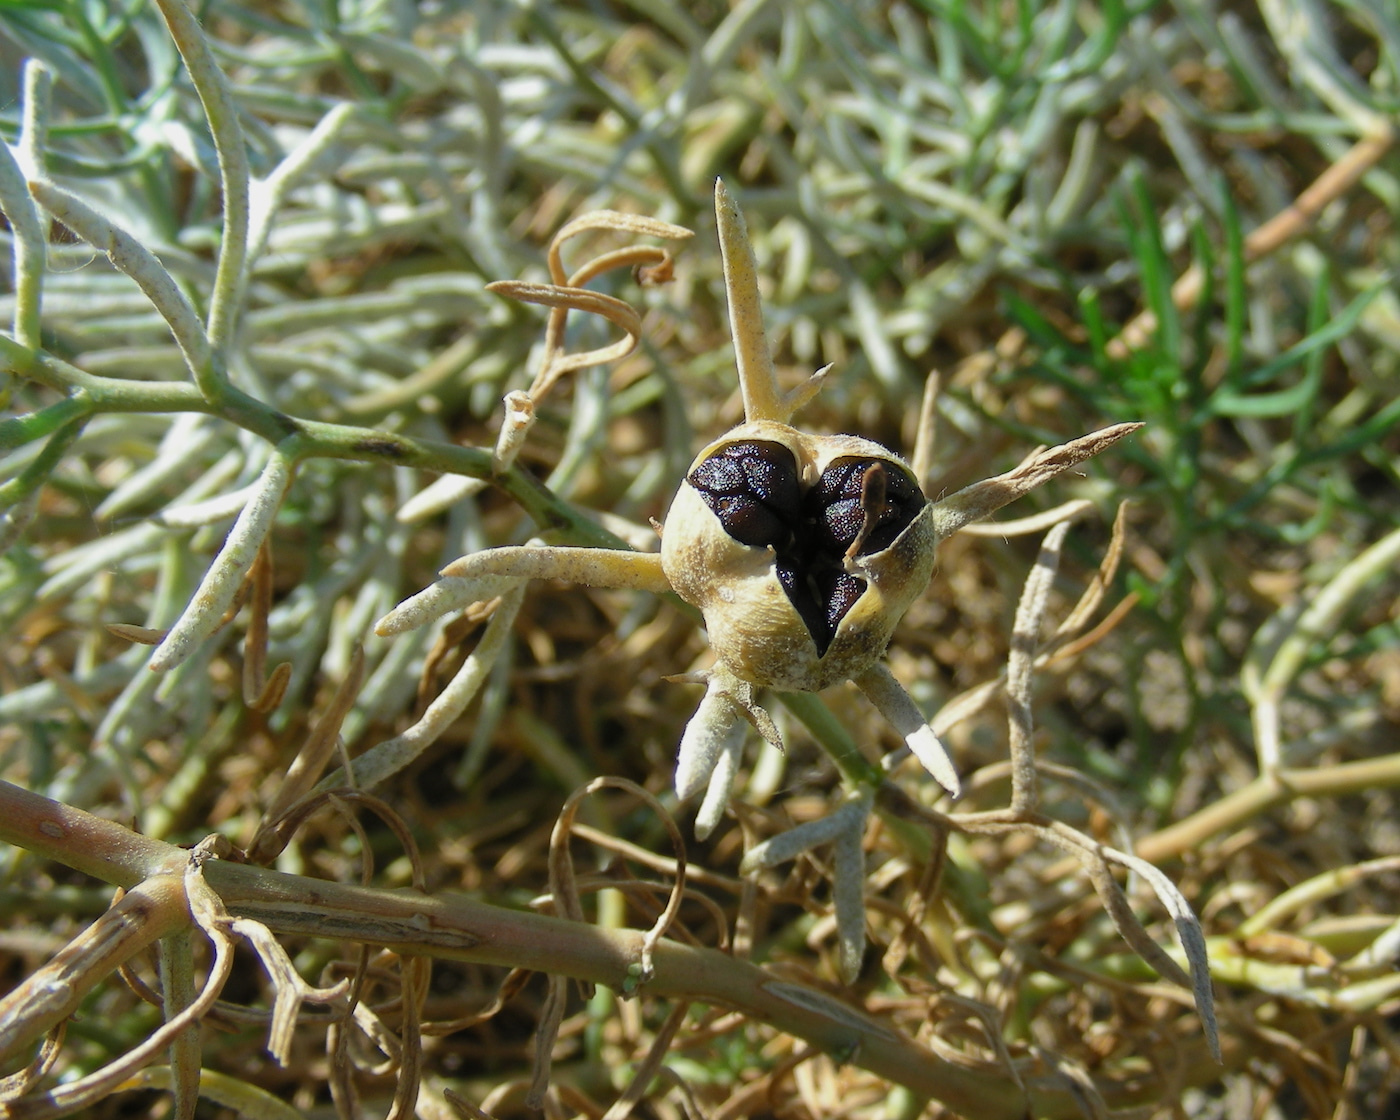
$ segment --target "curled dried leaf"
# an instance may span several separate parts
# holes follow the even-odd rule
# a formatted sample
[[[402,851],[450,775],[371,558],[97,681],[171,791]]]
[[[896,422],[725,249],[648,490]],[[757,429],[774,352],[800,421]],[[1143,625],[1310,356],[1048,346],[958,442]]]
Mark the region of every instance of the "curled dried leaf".
[[[631,988],[623,990],[624,997],[634,994],[637,986],[647,983],[654,974],[653,952],[656,944],[674,922],[685,893],[686,861],[684,842],[673,818],[653,795],[635,783],[620,777],[602,777],[594,779],[573,793],[562,808],[551,835],[549,862],[550,888],[556,910],[561,916],[577,921],[584,920],[569,844],[573,823],[582,800],[597,790],[611,788],[627,791],[642,800],[661,820],[673,845],[675,881],[666,906],[651,928],[643,936],[639,959],[632,965],[636,970]]]
[[[317,719],[264,814],[247,855],[255,863],[270,863],[283,849],[295,825],[290,819],[293,808],[306,797],[324,772],[334,754],[341,726],[359,693],[363,681],[365,664],[363,648],[357,645],[346,673],[327,708]]]

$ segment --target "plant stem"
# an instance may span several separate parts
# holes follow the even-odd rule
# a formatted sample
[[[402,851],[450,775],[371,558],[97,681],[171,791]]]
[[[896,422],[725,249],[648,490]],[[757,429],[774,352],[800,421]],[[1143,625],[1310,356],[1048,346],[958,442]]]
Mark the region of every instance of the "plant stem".
[[[516,465],[495,475],[491,452],[368,428],[296,419],[229,385],[216,405],[209,402],[195,386],[182,382],[137,382],[91,375],[47,355],[35,353],[0,333],[0,358],[19,374],[69,394],[66,399],[29,414],[0,422],[0,452],[52,433],[66,423],[101,412],[194,412],[216,415],[282,447],[297,461],[318,457],[387,463],[489,480],[511,498],[556,542],[595,547],[627,547],[625,543],[556,495],[532,475]]]
[[[1241,825],[1273,807],[1300,797],[1340,797],[1400,786],[1400,752],[1378,758],[1313,769],[1281,770],[1255,778],[1252,782],[1180,821],[1144,839],[1135,845],[1135,854],[1150,862],[1159,863],[1197,847],[1215,834]]]
[[[388,948],[395,952],[542,971],[606,985],[620,992],[641,955],[644,935],[490,905],[462,896],[344,885],[221,860],[205,862],[203,876],[233,914],[260,922],[279,935],[329,936]],[[647,995],[695,1000],[733,1008],[922,1095],[939,1101],[971,1120],[1019,1120],[1027,1115],[1050,1118],[1080,1116],[1076,1096],[1056,1084],[1031,1084],[1028,1098],[1000,1066],[971,1067],[942,1058],[853,1005],[813,988],[783,980],[763,968],[716,950],[663,941],[654,947],[655,976],[644,990]],[[152,876],[151,889],[177,887],[190,853],[0,781],[0,839],[111,882],[133,887]],[[12,1022],[30,1039],[58,1020],[50,1016],[37,1025],[29,1015],[4,1014],[5,1005],[23,1003],[35,995],[24,982],[0,1006],[0,1022]],[[184,908],[167,905],[142,929],[138,910],[132,922],[149,941],[171,932],[170,915]],[[1111,1107],[1133,1103],[1142,1090],[1127,1084],[1097,1086]],[[102,970],[93,965],[74,977],[66,989],[76,999],[102,979]],[[121,944],[122,960],[140,949],[134,936]],[[88,933],[113,921],[111,910]],[[1205,1077],[1215,1079],[1217,1071],[1201,1062]]]
[[[208,42],[189,8],[180,0],[156,0],[183,59],[207,117],[218,158],[223,199],[223,231],[208,319],[209,341],[218,358],[226,358],[241,309],[249,220],[249,185],[251,176],[243,133],[225,75],[214,60]],[[214,361],[195,372],[201,389],[210,400],[217,400],[228,384],[222,361]]]
[[[67,422],[54,433],[38,456],[14,478],[0,486],[0,510],[9,509],[39,488],[57,465],[80,433],[86,422],[84,417]]]

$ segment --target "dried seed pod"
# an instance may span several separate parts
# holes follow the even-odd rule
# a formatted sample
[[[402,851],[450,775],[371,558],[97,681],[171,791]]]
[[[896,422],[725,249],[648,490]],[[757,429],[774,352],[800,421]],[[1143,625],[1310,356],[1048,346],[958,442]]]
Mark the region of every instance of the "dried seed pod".
[[[662,541],[662,567],[678,595],[701,608],[717,658],[738,677],[755,685],[814,691],[864,672],[883,654],[896,624],[932,576],[936,538],[928,505],[909,466],[878,443],[855,436],[815,436],[774,420],[757,420],[736,428],[700,452],[670,509]]]
[[[418,626],[446,612],[533,578],[558,578],[594,586],[676,592],[702,611],[719,664],[701,676],[711,687],[683,737],[676,776],[680,796],[695,794],[723,755],[729,775],[711,782],[702,820],[707,831],[722,812],[743,736],[734,714],[741,712],[770,743],[779,744],[777,729],[753,692],[766,686],[812,692],[850,678],[888,719],[910,750],[950,795],[960,791],[956,769],[923,713],[880,659],[898,622],[930,580],[938,541],[993,512],[1142,426],[1122,423],[1032,455],[1010,472],[976,483],[935,503],[927,502],[910,467],[886,448],[858,436],[809,436],[787,422],[821,387],[829,366],[792,391],[781,391],[764,336],[756,267],[742,215],[721,182],[714,196],[735,355],[747,422],[701,451],[674,500],[664,528],[661,555],[590,547],[495,548],[464,557],[442,570],[444,580],[402,604],[378,623],[381,635]],[[516,297],[604,313],[597,294],[561,284],[506,286]]]

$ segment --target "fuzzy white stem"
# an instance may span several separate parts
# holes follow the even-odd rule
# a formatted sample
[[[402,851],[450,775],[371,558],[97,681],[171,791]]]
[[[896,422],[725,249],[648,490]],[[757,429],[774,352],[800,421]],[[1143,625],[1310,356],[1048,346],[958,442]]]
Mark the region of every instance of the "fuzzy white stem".
[[[678,750],[675,778],[676,795],[682,801],[688,799],[705,786],[719,759],[734,740],[742,741],[746,724],[736,707],[726,694],[720,677],[711,677],[707,684],[707,690],[696,711],[685,727]]]
[[[356,115],[356,108],[352,103],[343,102],[330,110],[292,151],[288,153],[266,179],[252,185],[249,198],[250,219],[249,246],[244,266],[245,274],[241,282],[246,287],[251,269],[264,250],[273,220],[289,194],[309,171],[314,170],[336,143],[345,127]]]
[[[723,817],[729,801],[742,757],[743,747],[747,737],[745,723],[741,720],[736,725],[736,733],[727,741],[711,774],[707,789],[695,819],[694,830],[697,840],[704,841],[711,835]]]
[[[386,637],[412,630],[432,622],[453,611],[463,609],[475,603],[492,599],[518,585],[521,581],[513,576],[500,575],[470,578],[458,577],[445,577],[401,603],[375,623],[375,634]]]
[[[1039,800],[1033,740],[1032,679],[1036,650],[1052,584],[1057,571],[1064,540],[1070,526],[1069,522],[1061,522],[1046,535],[1036,564],[1026,581],[1014,620],[1008,662],[1006,694],[1010,732],[1009,740],[1012,769],[1012,812],[1029,813],[1035,811]]]
[[[411,763],[455,722],[486,681],[502,649],[523,601],[524,586],[518,586],[504,594],[481,639],[451,681],[428,707],[419,721],[399,735],[378,744],[356,759],[353,765],[354,785],[363,790],[370,789]],[[345,780],[338,772],[322,783],[322,787]]]
[[[860,821],[837,835],[833,848],[833,900],[838,938],[838,964],[841,977],[846,984],[854,984],[859,976],[865,948],[865,905],[864,898],[865,864],[863,849],[864,822]]]
[[[32,350],[40,349],[40,316],[42,280],[46,265],[47,247],[43,225],[25,186],[25,179],[43,176],[42,164],[52,81],[49,69],[37,60],[30,59],[24,65],[24,112],[20,144],[13,154],[8,145],[0,141],[0,206],[9,220],[14,236],[14,333],[17,341]]]
[[[912,699],[883,663],[879,662],[853,680],[904,739],[909,749],[939,784],[954,798],[960,796],[961,786],[955,767],[945,748]]]
[[[455,577],[508,576],[520,579],[554,579],[601,588],[643,590],[661,593],[671,589],[663,573],[659,554],[634,552],[629,550],[563,546],[505,546],[473,553],[458,559],[441,570],[441,575]]]
[[[777,865],[821,844],[833,841],[842,833],[851,829],[862,830],[871,807],[871,797],[866,794],[845,803],[829,814],[780,833],[750,849],[741,861],[740,874],[745,875]]]
[[[180,0],[156,0],[173,39],[182,56],[209,123],[219,163],[224,213],[216,276],[209,309],[208,332],[213,348],[225,357],[241,310],[244,268],[248,245],[250,171],[245,140],[227,79],[216,63],[207,39],[190,9]],[[220,390],[223,376],[210,362],[198,369],[196,376],[206,395]]]
[[[185,661],[215,629],[230,605],[270,529],[293,474],[293,461],[274,450],[254,490],[189,604],[152,657],[149,667],[152,671],[167,671]]]
[[[211,352],[209,339],[193,308],[173,278],[151,251],[130,234],[118,227],[74,195],[48,182],[30,181],[29,189],[35,200],[66,226],[109,257],[115,267],[135,281],[168,324],[193,376],[198,380],[210,364]]]

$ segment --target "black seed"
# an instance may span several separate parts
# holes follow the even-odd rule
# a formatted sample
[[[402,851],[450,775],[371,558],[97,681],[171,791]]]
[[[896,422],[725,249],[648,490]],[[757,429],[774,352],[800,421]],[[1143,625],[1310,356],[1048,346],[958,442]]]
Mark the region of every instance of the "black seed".
[[[689,479],[732,538],[745,545],[774,548],[778,580],[814,642],[819,657],[826,654],[840,624],[866,590],[867,581],[844,570],[847,553],[867,555],[887,549],[922,510],[925,498],[911,475],[891,461],[869,457],[850,457],[831,464],[808,494],[801,493],[794,454],[782,444],[755,440],[727,444],[693,469]]]
[[[818,548],[844,555],[860,533],[868,514],[862,505],[862,491],[867,487],[866,472],[873,466],[879,466],[884,476],[884,499],[871,528],[858,551],[858,555],[869,555],[886,549],[917,516],[924,504],[923,496],[911,475],[888,461],[866,458],[840,459],[827,468],[805,500],[806,515],[813,525]]]
[[[773,511],[759,502],[747,497],[722,496],[714,497],[702,491],[702,495],[720,520],[727,533],[742,544],[760,547],[775,546],[789,535],[789,528]]]
[[[834,629],[828,623],[824,604],[818,601],[806,577],[806,573],[799,567],[785,564],[780,561],[777,567],[778,578],[787,595],[813,640],[819,657],[824,656],[834,635]]]
[[[780,561],[777,567],[777,573],[781,584],[812,638],[819,657],[824,656],[833,640],[840,622],[859,599],[866,587],[866,580],[847,573],[838,567],[803,568]]]
[[[791,515],[796,515],[800,502],[800,493],[794,458],[788,450],[780,445],[755,443],[749,445],[754,451],[740,459],[749,488],[765,501]]]
[[[741,441],[724,447],[698,465],[690,474],[689,479],[732,537],[746,545],[785,549],[794,533],[801,505],[795,457],[784,445],[766,441]]]
[[[722,453],[711,457],[697,466],[688,478],[696,488],[707,494],[734,494],[740,491],[745,483],[742,468],[739,463],[724,457]]]
[[[854,540],[862,527],[865,516],[858,499],[845,498],[821,509],[817,524],[818,539],[826,549],[844,554]]]
[[[843,618],[865,591],[867,581],[839,569],[830,569],[817,575],[817,579],[825,600],[827,617],[826,621],[833,635]]]

